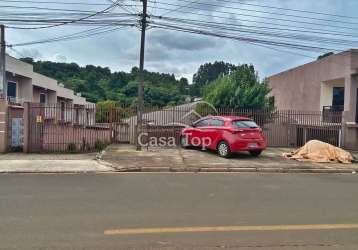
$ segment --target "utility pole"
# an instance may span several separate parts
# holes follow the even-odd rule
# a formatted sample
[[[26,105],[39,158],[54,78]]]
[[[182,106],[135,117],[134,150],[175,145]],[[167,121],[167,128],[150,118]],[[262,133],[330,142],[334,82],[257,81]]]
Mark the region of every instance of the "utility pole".
[[[142,133],[143,122],[143,118],[144,96],[144,68],[145,46],[145,40],[147,24],[147,0],[141,0],[143,4],[143,9],[140,22],[141,24],[141,36],[140,55],[139,76],[138,93],[138,97],[137,118],[137,132],[136,145],[137,151],[141,150],[141,146],[138,140],[139,138],[140,133]]]
[[[0,25],[0,99],[2,98],[6,98],[6,68],[5,64],[6,56],[5,51],[6,47],[5,40],[5,27],[4,25]]]

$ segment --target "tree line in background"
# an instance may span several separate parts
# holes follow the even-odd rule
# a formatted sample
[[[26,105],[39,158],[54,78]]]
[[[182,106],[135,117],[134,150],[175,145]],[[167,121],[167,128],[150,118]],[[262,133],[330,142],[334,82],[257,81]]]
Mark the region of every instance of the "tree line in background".
[[[139,69],[134,66],[130,72],[111,72],[110,68],[90,65],[82,67],[75,63],[61,63],[46,61],[35,61],[31,58],[22,58],[21,60],[34,65],[34,71],[55,79],[64,84],[65,87],[74,90],[75,93],[79,93],[89,101],[97,103],[99,102],[110,101],[124,105],[136,105],[138,84],[137,82]],[[174,105],[185,102],[185,98],[187,97],[189,84],[186,78],[180,78],[178,81],[173,74],[168,74],[145,71],[145,104],[152,106],[167,106]]]
[[[162,73],[145,71],[145,87],[144,92],[146,105],[159,107],[179,105],[188,101],[188,97],[200,97],[218,107],[245,108],[265,108],[271,105],[268,95],[270,90],[266,82],[260,82],[258,75],[253,66],[245,64],[238,65],[217,61],[213,63],[208,63],[201,65],[193,77],[193,84],[189,84],[188,80],[185,78],[176,79],[174,75]],[[98,103],[103,106],[118,104],[131,106],[136,104],[137,99],[138,75],[139,71],[137,67],[133,67],[131,72],[111,72],[110,68],[90,65],[82,67],[74,63],[61,63],[46,61],[35,61],[31,58],[22,58],[21,60],[34,65],[34,71],[55,79],[64,84],[65,87],[73,90],[77,93],[79,93],[89,101]]]

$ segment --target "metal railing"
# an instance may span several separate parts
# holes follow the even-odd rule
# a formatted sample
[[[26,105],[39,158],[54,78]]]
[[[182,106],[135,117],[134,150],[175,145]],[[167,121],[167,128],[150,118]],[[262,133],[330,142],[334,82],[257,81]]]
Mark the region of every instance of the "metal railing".
[[[323,121],[331,123],[341,123],[342,121],[342,117],[344,109],[344,106],[338,105],[340,106],[325,106],[323,107],[322,116]]]
[[[154,107],[145,107],[143,114],[143,132],[155,137],[174,137],[177,142],[181,129],[192,124],[196,120],[209,115],[243,116],[252,119],[262,127],[270,147],[295,147],[300,146],[312,139],[316,139],[330,143],[337,146],[341,146],[342,112],[330,111],[328,120],[326,112],[314,112],[290,110],[261,109],[217,108],[206,106],[189,104],[173,107],[162,108]],[[66,151],[84,151],[97,150],[102,145],[113,143],[130,143],[135,144],[138,138],[136,107],[126,106],[112,106],[106,107],[85,105],[81,106],[67,105],[68,106],[41,104],[31,104],[29,113],[30,135],[30,148],[32,152],[47,151],[55,152]]]
[[[24,98],[16,97],[12,97],[8,96],[7,99],[8,103],[11,105],[23,105],[24,103],[30,101]]]

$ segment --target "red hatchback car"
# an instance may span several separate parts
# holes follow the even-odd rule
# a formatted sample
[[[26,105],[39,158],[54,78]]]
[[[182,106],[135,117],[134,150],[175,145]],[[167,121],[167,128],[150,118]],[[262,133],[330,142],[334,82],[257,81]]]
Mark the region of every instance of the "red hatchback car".
[[[266,149],[267,142],[261,128],[252,120],[246,117],[230,116],[209,116],[196,121],[191,127],[185,128],[181,131],[180,142],[182,147],[186,148],[192,146],[207,148],[212,150],[216,150],[221,157],[229,157],[232,153],[246,151],[250,152],[251,155],[255,156],[259,156],[262,151]]]

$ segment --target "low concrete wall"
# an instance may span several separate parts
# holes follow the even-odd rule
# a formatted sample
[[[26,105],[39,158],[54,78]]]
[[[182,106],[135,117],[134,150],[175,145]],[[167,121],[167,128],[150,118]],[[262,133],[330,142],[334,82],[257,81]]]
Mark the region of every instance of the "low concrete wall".
[[[343,134],[342,143],[344,148],[357,151],[358,149],[358,125],[356,124],[348,125],[350,124],[346,124],[344,125],[343,126]]]
[[[84,151],[89,151],[92,149],[94,149],[96,141],[100,141],[104,143],[110,143],[111,139],[111,129],[93,128],[86,128],[66,125],[52,124],[45,124],[43,129],[42,148],[45,151],[55,152],[58,151],[67,151],[71,144],[75,144],[77,150]]]

